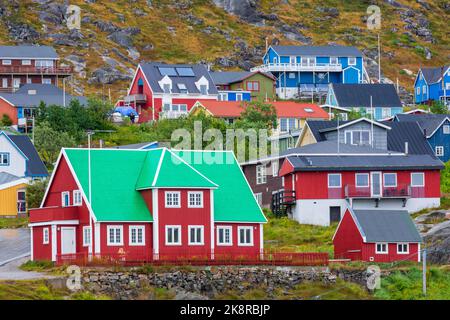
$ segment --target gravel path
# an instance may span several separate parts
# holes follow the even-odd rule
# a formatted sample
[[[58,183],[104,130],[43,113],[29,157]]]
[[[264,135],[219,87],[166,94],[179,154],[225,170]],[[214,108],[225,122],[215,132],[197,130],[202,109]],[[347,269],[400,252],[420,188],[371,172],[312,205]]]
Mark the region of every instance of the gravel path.
[[[46,279],[55,278],[55,276],[48,275],[44,273],[28,271],[24,271],[19,268],[21,265],[30,259],[30,255],[26,257],[18,258],[18,259],[11,261],[0,267],[0,280],[23,280],[42,279]]]

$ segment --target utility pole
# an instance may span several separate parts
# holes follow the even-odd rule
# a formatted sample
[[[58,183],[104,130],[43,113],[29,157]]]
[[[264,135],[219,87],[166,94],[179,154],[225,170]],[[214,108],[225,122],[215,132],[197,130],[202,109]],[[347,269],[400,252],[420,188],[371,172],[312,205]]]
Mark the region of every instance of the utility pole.
[[[379,83],[381,83],[381,48],[380,39],[380,35],[378,32],[378,75]]]
[[[422,252],[423,268],[422,286],[423,294],[425,297],[427,293],[427,283],[426,274],[427,270],[426,265],[426,248],[424,248]]]
[[[33,114],[32,119],[32,142],[34,146],[35,138],[35,118]]]
[[[65,78],[63,78],[63,106],[65,109],[66,105],[66,97],[65,82]]]
[[[373,103],[372,96],[370,96],[370,100],[371,116],[371,130],[370,135],[371,135],[370,139],[372,148],[373,148],[373,140],[374,142],[373,135],[373,131],[374,127],[373,126],[374,116]]]
[[[96,133],[93,131],[89,131],[87,132],[88,138],[88,194],[89,202],[91,209],[93,208],[92,203],[92,198],[91,196],[92,194],[91,189],[92,191],[91,180],[91,137]],[[89,210],[89,216],[90,236],[89,252],[91,256],[93,252],[93,230],[92,221],[91,210]]]

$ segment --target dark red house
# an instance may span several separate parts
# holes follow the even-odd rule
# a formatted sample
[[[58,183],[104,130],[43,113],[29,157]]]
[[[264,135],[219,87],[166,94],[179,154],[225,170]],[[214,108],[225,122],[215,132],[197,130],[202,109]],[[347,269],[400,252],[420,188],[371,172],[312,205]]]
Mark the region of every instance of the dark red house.
[[[413,222],[408,212],[404,210],[354,210],[351,208],[347,208],[333,238],[334,250],[334,254],[335,258],[367,261],[368,262],[384,262],[403,261],[407,260],[412,261],[420,261],[420,246],[422,239]]]

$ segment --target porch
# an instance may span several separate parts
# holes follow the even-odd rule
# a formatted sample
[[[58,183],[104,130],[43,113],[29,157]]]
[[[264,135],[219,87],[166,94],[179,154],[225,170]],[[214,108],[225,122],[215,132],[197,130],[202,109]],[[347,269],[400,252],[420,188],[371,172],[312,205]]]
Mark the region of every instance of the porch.
[[[55,206],[53,207],[48,207],[32,209],[29,210],[29,216],[30,223],[37,223],[54,221],[73,220],[77,220],[79,216],[78,209],[80,207],[76,206],[60,207]]]

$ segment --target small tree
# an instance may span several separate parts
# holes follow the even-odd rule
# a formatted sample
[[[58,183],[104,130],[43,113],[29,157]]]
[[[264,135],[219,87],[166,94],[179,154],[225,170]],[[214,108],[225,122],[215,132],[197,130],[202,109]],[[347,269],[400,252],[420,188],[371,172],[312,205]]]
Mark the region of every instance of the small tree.
[[[13,123],[11,119],[8,114],[3,114],[1,119],[0,121],[0,125],[5,126],[11,126]]]
[[[441,101],[433,101],[433,102],[430,109],[432,113],[437,114],[445,114],[449,113],[448,107]]]
[[[244,103],[243,105],[244,109],[239,118],[235,123],[235,128],[246,128],[261,129],[265,128],[271,129],[277,126],[277,116],[275,107],[271,104],[258,101],[251,101],[253,102]]]
[[[48,183],[48,180],[45,180],[41,181],[37,180],[28,185],[26,189],[26,194],[27,208],[38,208],[40,205],[44,196]]]

